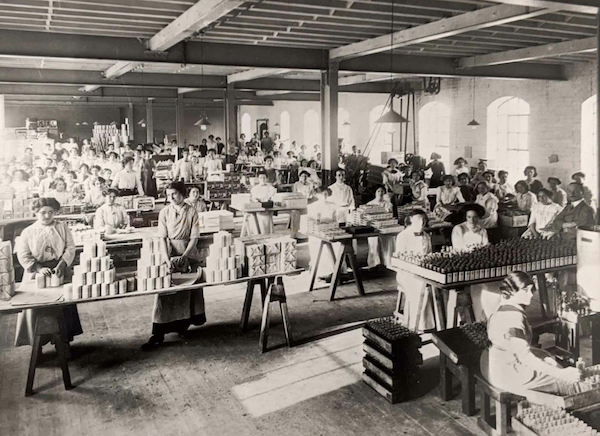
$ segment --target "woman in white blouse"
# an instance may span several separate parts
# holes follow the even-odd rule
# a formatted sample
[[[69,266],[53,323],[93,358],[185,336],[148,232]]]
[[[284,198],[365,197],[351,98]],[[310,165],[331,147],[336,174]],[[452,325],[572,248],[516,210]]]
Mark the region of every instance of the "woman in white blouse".
[[[55,198],[60,204],[65,205],[70,203],[71,199],[71,193],[67,189],[67,185],[63,178],[56,178],[51,186],[53,188],[45,194],[50,198]]]
[[[563,207],[553,202],[551,198],[553,192],[543,187],[538,194],[538,202],[532,206],[528,228],[522,236],[524,238],[546,237],[551,236],[551,232],[541,230],[548,227],[557,215],[562,211]]]
[[[348,212],[355,209],[355,204],[354,195],[351,187],[345,183],[345,176],[346,174],[344,170],[338,169],[336,172],[336,182],[328,187],[330,188],[331,194],[329,201],[335,204],[337,208],[336,215],[339,223],[344,223],[347,221]]]
[[[435,327],[433,312],[427,293],[428,291],[428,284],[413,274],[398,269],[397,276],[398,291],[404,293],[405,300],[404,309],[405,324],[410,328],[419,331],[423,331],[431,329]],[[415,255],[421,255],[430,254],[432,250],[431,237],[424,231],[428,218],[426,212],[418,209],[411,211],[406,219],[407,228],[398,235],[396,239],[395,254],[406,254],[411,253]],[[419,317],[419,302],[423,296],[424,302],[421,312],[419,322],[417,326],[417,317]]]
[[[529,186],[526,181],[522,180],[516,183],[515,186],[516,194],[513,203],[517,205],[518,209],[525,212],[530,212],[534,204],[537,203],[537,199],[535,195],[530,191]]]
[[[475,203],[481,205],[485,210],[485,214],[482,218],[480,224],[484,228],[490,228],[496,226],[498,218],[498,212],[497,214],[499,200],[493,193],[489,191],[489,186],[487,182],[483,181],[478,183],[476,187],[478,194]]]
[[[267,182],[267,174],[262,170],[258,175],[258,184],[251,189],[251,197],[253,201],[264,203],[263,202],[272,201],[273,197],[277,192],[276,188]],[[273,212],[266,210],[263,212],[257,212],[256,215],[259,227],[259,229],[255,229],[254,234],[268,234],[273,233],[274,229],[273,222]]]
[[[447,217],[450,213],[444,206],[459,203],[466,203],[459,187],[455,186],[455,181],[454,177],[450,175],[447,175],[442,178],[443,185],[439,188],[434,209],[434,214],[443,219]]]
[[[118,196],[118,191],[111,188],[104,193],[106,197],[105,203],[95,211],[94,226],[95,228],[104,230],[107,234],[111,234],[115,233],[116,229],[123,229],[129,227],[130,223],[130,220],[125,207],[119,204],[115,203],[115,201]]]
[[[315,190],[315,185],[309,179],[310,175],[308,171],[302,170],[299,175],[299,181],[294,183],[293,188],[293,193],[299,193],[305,196],[309,200],[313,199]],[[300,210],[291,210],[290,213],[290,224],[292,236],[295,237],[300,229],[301,215]]]
[[[507,171],[502,170],[498,172],[499,183],[496,185],[496,189],[495,193],[499,200],[501,201],[507,198],[512,198],[515,193],[514,187],[507,181],[508,175]]]
[[[453,171],[455,177],[457,178],[462,174],[466,174],[470,177],[470,169],[468,166],[468,162],[462,157],[460,157],[454,161],[455,168]]]
[[[367,262],[369,268],[375,268],[381,265],[388,267],[391,263],[391,258],[395,248],[395,236],[383,234],[381,236],[368,237],[368,244],[369,248]],[[367,205],[379,206],[384,207],[387,212],[392,212],[393,206],[391,202],[386,196],[386,190],[384,186],[379,186],[376,190],[374,199],[368,202]]]
[[[422,171],[416,169],[411,175],[410,187],[412,192],[413,200],[412,204],[422,208],[427,211],[431,210],[430,209],[430,204],[427,195],[428,188],[427,184],[423,181],[424,175]]]

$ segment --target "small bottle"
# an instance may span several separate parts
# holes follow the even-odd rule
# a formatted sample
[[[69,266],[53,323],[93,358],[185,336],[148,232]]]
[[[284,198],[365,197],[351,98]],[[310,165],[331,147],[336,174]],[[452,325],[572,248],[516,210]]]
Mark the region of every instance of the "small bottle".
[[[585,370],[586,367],[585,362],[582,357],[579,357],[577,360],[576,364],[576,368],[580,370],[581,371]]]

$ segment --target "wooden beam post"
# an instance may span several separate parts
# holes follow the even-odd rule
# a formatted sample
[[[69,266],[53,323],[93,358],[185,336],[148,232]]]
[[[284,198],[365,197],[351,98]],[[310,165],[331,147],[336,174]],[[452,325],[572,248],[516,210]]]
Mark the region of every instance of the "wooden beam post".
[[[134,106],[132,102],[128,103],[127,112],[127,117],[129,124],[129,139],[130,143],[134,144],[135,143],[134,138],[134,133],[135,127],[134,129],[135,124],[134,119]]]
[[[184,113],[183,94],[178,94],[177,102],[176,107],[176,136],[178,147],[182,147],[184,142]]]
[[[596,163],[596,167],[597,173],[600,173],[600,50],[598,50],[596,57],[597,61],[596,68],[597,66],[596,75],[596,107],[597,127],[596,136],[597,140]],[[596,204],[598,208],[596,215],[599,224],[600,222],[600,217],[598,212],[600,212],[600,175],[597,178],[597,186],[595,187],[595,191]],[[600,47],[600,10],[597,15],[598,27],[597,33],[598,47]]]
[[[153,108],[152,106],[153,98],[148,98],[146,105],[146,143],[153,143],[154,141],[153,115]]]
[[[225,102],[226,130],[225,138],[224,139],[226,147],[226,153],[229,159],[235,154],[235,146],[237,139],[237,115],[235,101],[235,88],[233,83],[228,83],[226,91]]]
[[[338,162],[338,80],[339,62],[331,61],[327,70],[322,72],[321,79],[321,109],[322,167],[323,171],[322,175],[323,183],[328,184],[333,183]]]

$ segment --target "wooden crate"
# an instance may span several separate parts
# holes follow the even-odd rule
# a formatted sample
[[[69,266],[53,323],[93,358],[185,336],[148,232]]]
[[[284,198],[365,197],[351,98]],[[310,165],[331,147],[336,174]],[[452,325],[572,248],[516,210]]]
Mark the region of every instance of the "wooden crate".
[[[499,214],[499,220],[500,226],[507,227],[513,227],[511,228],[520,227],[527,227],[529,220],[529,215],[520,215],[512,216]]]

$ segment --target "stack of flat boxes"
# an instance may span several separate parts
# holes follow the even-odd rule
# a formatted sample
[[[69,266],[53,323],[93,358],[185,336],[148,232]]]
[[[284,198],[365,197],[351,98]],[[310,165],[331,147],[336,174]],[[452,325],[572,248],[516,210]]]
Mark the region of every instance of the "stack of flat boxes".
[[[399,323],[392,317],[370,320],[363,328],[363,335],[365,339],[363,347],[365,354],[363,361],[364,368],[363,381],[385,398],[392,403],[406,400],[414,396],[416,385],[419,379],[419,367],[423,362],[422,355],[419,350],[422,344],[421,338],[418,334]]]
[[[154,238],[144,238],[140,254],[140,258],[137,263],[137,288],[141,291],[148,291],[164,289],[171,287],[171,273],[166,263],[166,260],[161,252],[160,244],[162,239]]]
[[[280,272],[288,272],[296,269],[297,259],[296,243],[295,239],[289,237],[267,238],[258,238],[254,237],[253,239],[236,239],[236,253],[243,257],[244,263],[247,269],[247,273],[249,277],[259,276],[265,274],[272,274]]]
[[[111,259],[107,252],[106,243],[100,239],[95,241],[86,241],[83,246],[83,251],[80,257],[80,264],[74,267],[73,278],[73,285],[70,299],[75,300],[81,299],[102,297],[121,294],[128,292],[134,291],[135,282],[131,279],[123,279],[117,282],[116,272]]]
[[[212,283],[224,282],[239,279],[242,275],[242,264],[241,257],[237,255],[232,236],[229,232],[219,231],[213,235],[213,243],[209,247],[209,254],[206,260],[206,267],[205,272],[206,278],[206,282]]]
[[[30,199],[22,197],[18,197],[13,199],[6,198],[4,199],[0,199],[0,219],[25,218],[31,218],[35,216],[35,215],[31,208],[34,199]]]
[[[12,246],[11,241],[0,242],[0,300],[10,300],[15,294],[15,277],[13,261]]]
[[[283,207],[294,208],[300,209],[307,208],[308,202],[307,198],[303,194],[299,193],[277,193],[273,198],[274,203]]]

